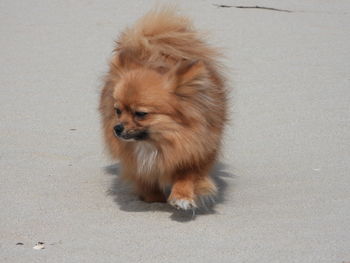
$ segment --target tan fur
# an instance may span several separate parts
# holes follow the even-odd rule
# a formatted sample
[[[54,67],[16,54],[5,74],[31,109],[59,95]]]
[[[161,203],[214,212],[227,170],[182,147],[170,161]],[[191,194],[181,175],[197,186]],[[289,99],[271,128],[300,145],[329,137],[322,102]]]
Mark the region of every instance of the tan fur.
[[[119,38],[110,66],[101,95],[100,108],[105,141],[112,156],[121,161],[123,177],[134,183],[136,191],[144,201],[165,201],[163,190],[168,186],[173,186],[168,202],[176,206],[175,200],[180,200],[180,208],[186,209],[192,206],[181,207],[181,201],[188,200],[195,207],[200,196],[212,195],[216,194],[216,188],[208,173],[216,159],[226,118],[226,93],[222,76],[216,58],[218,52],[206,44],[194,29],[187,18],[177,15],[173,8],[152,10],[138,21],[135,26],[124,31]],[[125,132],[147,131],[149,138],[139,141],[124,141],[113,134],[113,127],[120,123],[124,124]],[[148,112],[147,117],[139,118],[135,115],[136,111]],[[115,107],[122,111],[120,115],[115,114]]]

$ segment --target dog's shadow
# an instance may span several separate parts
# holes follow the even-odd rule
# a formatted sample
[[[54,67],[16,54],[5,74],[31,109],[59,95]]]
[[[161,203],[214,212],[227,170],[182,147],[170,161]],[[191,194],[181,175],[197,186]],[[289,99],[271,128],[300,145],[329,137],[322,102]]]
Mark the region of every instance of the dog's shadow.
[[[147,203],[140,200],[133,192],[131,186],[120,179],[120,165],[118,164],[106,166],[104,169],[106,173],[113,176],[112,183],[107,191],[107,195],[112,196],[115,203],[119,206],[121,210],[131,212],[158,211],[163,211],[171,214],[170,218],[175,221],[181,222],[185,222],[193,220],[199,215],[207,215],[216,213],[215,209],[215,205],[225,202],[225,195],[227,188],[227,184],[226,179],[235,177],[235,176],[227,171],[228,166],[223,163],[218,162],[213,168],[210,174],[218,187],[218,193],[215,199],[215,202],[208,202],[201,208],[194,211],[185,211],[177,210],[168,204],[166,203]]]

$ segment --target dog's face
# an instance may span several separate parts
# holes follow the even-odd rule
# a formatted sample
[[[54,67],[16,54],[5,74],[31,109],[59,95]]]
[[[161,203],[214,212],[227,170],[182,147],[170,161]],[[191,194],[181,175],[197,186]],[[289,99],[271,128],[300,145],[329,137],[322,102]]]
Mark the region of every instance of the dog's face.
[[[169,91],[170,87],[165,77],[153,70],[143,69],[136,69],[128,72],[123,75],[118,83],[115,87],[113,95],[114,101],[115,118],[117,119],[117,123],[114,129],[114,134],[121,139],[126,141],[139,140],[149,140],[156,139],[161,131],[165,123],[173,123],[172,117],[174,113],[173,107],[174,101],[170,102],[172,97]]]
[[[115,86],[113,94],[116,123],[113,129],[114,134],[121,140],[129,141],[142,140],[159,141],[166,138],[166,134],[177,131],[186,119],[183,115],[192,115],[183,106],[180,102],[191,96],[192,88],[184,89],[185,93],[181,91],[181,87],[188,84],[191,80],[195,79],[202,70],[204,65],[191,63],[171,71],[165,73],[144,67],[138,67],[127,71],[120,75],[120,79]]]

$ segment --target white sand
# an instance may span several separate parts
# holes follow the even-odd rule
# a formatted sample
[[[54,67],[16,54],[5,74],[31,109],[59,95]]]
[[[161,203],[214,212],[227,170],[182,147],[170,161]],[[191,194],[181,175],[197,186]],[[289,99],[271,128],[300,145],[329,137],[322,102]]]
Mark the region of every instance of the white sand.
[[[260,262],[326,262],[339,263],[350,260],[350,11],[350,2],[346,0],[252,1],[181,1],[180,5],[194,20],[198,27],[212,32],[213,42],[225,48],[228,55],[227,62],[235,88],[232,94],[232,123],[225,138],[222,162],[214,169],[223,191],[215,213],[199,215],[195,218],[175,211],[167,205],[142,203],[119,184],[116,178],[117,168],[104,156],[99,129],[98,102],[98,87],[118,32],[137,18],[152,6],[149,1],[17,1],[3,0],[0,4],[0,172],[0,262]],[[217,8],[211,4],[258,5],[292,10],[292,13],[253,9]],[[45,250],[33,250],[38,241],[45,242]]]

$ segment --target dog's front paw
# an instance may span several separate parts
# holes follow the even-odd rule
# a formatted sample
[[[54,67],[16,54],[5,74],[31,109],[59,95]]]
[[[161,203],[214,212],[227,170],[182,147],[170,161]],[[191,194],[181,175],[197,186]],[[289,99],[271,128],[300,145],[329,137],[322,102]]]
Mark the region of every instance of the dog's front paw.
[[[170,198],[168,201],[168,203],[177,209],[188,210],[192,210],[196,208],[197,207],[195,201],[192,199],[184,199],[174,198]]]

